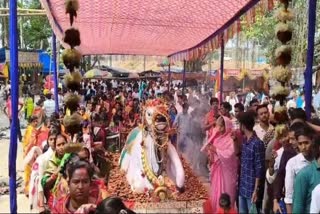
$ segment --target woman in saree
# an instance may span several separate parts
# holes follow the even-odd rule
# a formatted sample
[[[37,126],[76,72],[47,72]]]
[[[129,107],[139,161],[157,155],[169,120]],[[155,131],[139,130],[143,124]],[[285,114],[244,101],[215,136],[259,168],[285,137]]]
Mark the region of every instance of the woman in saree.
[[[42,153],[41,149],[39,147],[35,146],[32,147],[32,148],[25,157],[23,161],[24,171],[24,192],[27,197],[29,197],[29,187],[31,182],[32,168],[32,167],[38,156],[40,156]]]
[[[51,213],[72,213],[87,214],[95,211],[96,205],[102,201],[103,199],[107,197],[103,188],[95,182],[93,180],[93,170],[88,162],[79,160],[80,161],[72,162],[67,166],[68,176],[68,183],[69,193],[64,196],[58,200],[55,206],[51,208]]]
[[[46,119],[43,124],[39,127],[38,131],[37,140],[37,146],[40,146],[38,147],[43,148],[46,144],[47,146],[47,140],[50,129],[50,119]]]
[[[45,209],[45,201],[43,189],[41,184],[41,180],[47,167],[48,163],[52,156],[54,152],[55,148],[54,144],[57,134],[58,136],[58,131],[53,129],[49,132],[47,137],[46,144],[43,148],[43,154],[40,155],[32,165],[32,169],[29,187],[29,198],[30,206],[31,210],[36,209],[40,212],[44,211]]]
[[[48,163],[47,168],[41,180],[41,182],[45,196],[48,202],[48,206],[50,207],[54,206],[54,198],[58,195],[63,193],[60,192],[64,192],[63,187],[60,182],[62,177],[61,173],[60,173],[64,160],[63,160],[65,153],[65,145],[67,144],[67,140],[65,136],[58,134],[56,137],[54,144],[54,149],[55,151],[50,159]],[[59,188],[57,188],[57,187],[59,183]]]
[[[24,154],[23,157],[25,157],[31,149],[32,147],[37,145],[37,136],[38,132],[37,128],[38,124],[38,118],[34,116],[31,116],[29,120],[29,124],[26,129],[26,131],[24,135],[22,143],[23,143],[23,150]]]
[[[27,120],[32,116],[34,108],[34,101],[31,94],[29,93],[27,98],[25,100],[25,119]]]
[[[31,150],[34,146],[37,146],[37,131],[38,133],[37,126],[37,122],[38,122],[37,118],[32,116],[30,119],[30,122],[27,128],[22,142],[23,144],[23,158],[25,159],[28,155]],[[29,191],[29,184],[31,173],[32,168],[32,164],[28,164],[24,165],[24,182],[25,186],[24,190],[26,195],[28,195]]]
[[[237,188],[238,172],[239,162],[235,152],[234,146],[234,142],[232,138],[232,122],[229,118],[225,117],[218,117],[216,124],[216,131],[214,135],[209,138],[208,143],[206,147],[209,152],[210,157],[212,162],[211,169],[211,204],[213,213],[217,213],[219,206],[219,198],[222,193],[226,193],[230,196],[232,208],[234,207],[235,203]]]

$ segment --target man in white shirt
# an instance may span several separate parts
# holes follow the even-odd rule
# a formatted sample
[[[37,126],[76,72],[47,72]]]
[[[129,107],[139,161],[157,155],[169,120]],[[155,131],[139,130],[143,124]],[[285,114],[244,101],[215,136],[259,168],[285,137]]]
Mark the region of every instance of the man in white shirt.
[[[288,161],[286,166],[285,187],[285,195],[284,202],[286,203],[287,213],[292,213],[292,205],[293,199],[294,183],[295,179],[300,170],[309,165],[313,159],[314,159],[312,150],[313,140],[313,132],[307,125],[302,129],[298,130],[295,134],[297,140],[298,146],[298,150],[301,152],[295,156]]]
[[[315,188],[312,192],[312,197],[310,209],[310,213],[320,213],[320,184],[315,187]]]
[[[50,118],[51,116],[55,111],[55,102],[52,98],[52,94],[50,93],[46,95],[46,99],[43,104],[43,109],[45,114],[47,118]]]
[[[259,123],[255,125],[254,130],[256,134],[259,138],[259,139],[263,141],[264,139],[265,134],[269,131],[275,128],[270,124],[269,119],[270,115],[269,114],[268,106],[266,105],[261,105],[257,107],[257,110],[256,110],[259,122]]]
[[[189,108],[189,106],[187,103],[183,103],[182,106],[183,111],[177,115],[173,124],[174,127],[178,129],[177,142],[177,149],[179,153],[184,153],[187,145],[191,141],[190,136],[189,138],[191,132],[190,127],[191,116],[190,115],[188,112]]]

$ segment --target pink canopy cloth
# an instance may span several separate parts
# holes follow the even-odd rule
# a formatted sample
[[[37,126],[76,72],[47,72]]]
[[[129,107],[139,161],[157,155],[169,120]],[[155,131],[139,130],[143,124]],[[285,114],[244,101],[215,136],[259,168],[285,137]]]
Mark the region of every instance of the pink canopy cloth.
[[[115,0],[79,0],[80,8],[78,12],[78,17],[73,25],[80,30],[82,43],[79,49],[83,55],[98,54],[127,54],[144,55],[173,56],[183,58],[194,58],[220,46],[218,36],[224,32],[224,36],[228,38],[234,34],[239,28],[240,21],[238,21],[241,16],[260,1],[258,0],[233,0],[231,1],[221,0]],[[48,17],[55,34],[61,43],[63,37],[63,32],[70,27],[69,17],[65,12],[64,0],[41,0],[42,5],[46,11]],[[273,6],[273,0],[261,0],[258,6],[264,10]],[[249,15],[254,18],[254,11]]]

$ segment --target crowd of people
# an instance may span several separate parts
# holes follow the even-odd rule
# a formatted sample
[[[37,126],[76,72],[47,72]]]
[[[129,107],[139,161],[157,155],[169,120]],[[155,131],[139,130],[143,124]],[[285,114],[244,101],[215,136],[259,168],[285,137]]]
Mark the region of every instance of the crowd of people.
[[[106,137],[120,133],[120,142],[124,142],[127,134],[135,127],[143,123],[142,112],[144,102],[149,99],[165,99],[168,104],[168,112],[171,122],[170,139],[180,155],[187,160],[195,174],[210,181],[210,205],[213,213],[253,213],[320,213],[320,143],[318,135],[320,131],[320,124],[316,116],[307,122],[303,99],[298,99],[296,93],[289,98],[285,109],[263,93],[257,93],[252,90],[243,91],[242,93],[232,92],[227,96],[223,95],[223,100],[201,90],[188,88],[182,93],[181,85],[171,86],[169,90],[168,84],[159,81],[106,82],[102,81],[92,82],[82,82],[81,103],[78,107],[78,113],[82,118],[82,132],[73,136],[67,135],[62,120],[69,110],[64,108],[65,91],[60,87],[58,98],[59,112],[55,112],[55,103],[51,90],[45,90],[42,96],[36,102],[31,94],[25,96],[24,102],[20,102],[21,109],[25,109],[25,116],[29,122],[26,132],[20,139],[23,145],[25,193],[29,198],[31,208],[44,212],[49,210],[53,213],[121,213],[121,210],[132,213],[119,198],[109,197],[108,186],[110,163],[105,157],[109,151],[120,151],[122,143],[116,144]],[[11,99],[9,95],[4,112],[11,118]]]

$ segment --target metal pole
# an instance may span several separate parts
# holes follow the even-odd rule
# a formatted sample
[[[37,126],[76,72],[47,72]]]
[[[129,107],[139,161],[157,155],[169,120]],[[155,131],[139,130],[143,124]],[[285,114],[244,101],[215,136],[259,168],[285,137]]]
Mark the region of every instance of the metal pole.
[[[186,82],[186,60],[184,60],[183,63],[183,92],[182,90],[183,94],[185,94]]]
[[[308,23],[308,41],[307,58],[307,62],[305,74],[305,107],[307,118],[310,119],[311,117],[312,97],[312,70],[314,54],[314,40],[315,34],[316,14],[316,8],[317,0],[309,0],[309,4]]]
[[[171,77],[171,65],[169,62],[168,69],[168,91],[170,91],[171,85],[171,80],[172,82]]]
[[[58,94],[58,84],[57,67],[57,59],[56,42],[56,36],[53,32],[52,37],[52,56],[53,66],[54,83],[54,91],[55,109],[56,113],[59,113],[59,109]]]
[[[221,36],[221,48],[220,65],[220,95],[219,100],[220,98],[220,103],[224,102],[223,101],[223,81],[224,65],[224,37],[223,33]]]
[[[16,171],[17,147],[17,138],[19,125],[18,116],[18,110],[19,88],[19,82],[18,59],[18,42],[17,19],[17,0],[10,0],[10,6],[9,4],[10,14],[10,67],[11,89],[11,111],[12,113],[10,133],[9,161],[9,171],[10,205],[10,213],[17,213],[17,196]]]

